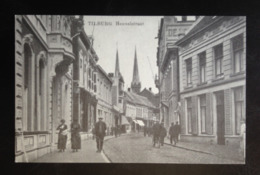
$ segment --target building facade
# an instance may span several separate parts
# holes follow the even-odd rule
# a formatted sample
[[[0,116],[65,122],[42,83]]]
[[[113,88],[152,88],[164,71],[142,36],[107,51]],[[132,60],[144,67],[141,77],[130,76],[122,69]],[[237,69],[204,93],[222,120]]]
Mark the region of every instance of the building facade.
[[[122,121],[122,116],[124,112],[123,107],[124,101],[124,79],[121,73],[120,74],[119,60],[118,49],[116,53],[116,57],[115,72],[113,73],[109,73],[108,75],[112,80],[113,81],[112,88],[112,101],[114,117],[114,126],[117,127],[121,125]]]
[[[205,17],[200,17],[196,22],[189,30],[185,36],[176,43],[179,47],[179,64],[180,86],[181,112],[181,139],[197,142],[213,143],[223,145],[232,145],[239,146],[240,138],[240,127],[242,122],[245,118],[245,106],[246,74],[245,70],[246,66],[246,18],[242,16],[229,16],[225,17],[221,16],[207,16]]]
[[[103,69],[101,66],[97,65],[97,96],[98,100],[97,107],[97,119],[99,116],[103,117],[103,121],[106,123],[107,127],[107,133],[109,134],[111,131],[112,127],[116,126],[115,125],[115,121],[112,103],[112,86],[113,82],[108,75]]]
[[[179,17],[173,16],[166,16],[161,19],[160,28],[159,27],[158,38],[157,63],[158,69],[158,76],[155,82],[156,86],[159,90],[160,102],[159,106],[160,110],[160,121],[164,123],[164,126],[168,129],[172,122],[179,121],[179,113],[177,112],[179,99],[179,85],[178,66],[179,62],[178,57],[178,48],[174,43],[184,36],[186,32],[196,19],[195,17],[190,19],[186,16]]]
[[[83,17],[81,16],[78,18],[73,20],[73,26],[72,30],[73,40],[73,51],[75,55],[75,60],[73,64],[73,80],[74,84],[73,99],[73,119],[79,122],[81,126],[81,134],[83,139],[87,137],[91,132],[92,128],[93,128],[96,121],[97,101],[98,101],[97,96],[97,77],[96,64],[98,60],[98,56],[92,46],[92,42],[85,32],[84,27]]]
[[[65,119],[66,123],[70,123],[72,116],[72,63],[75,58],[72,50],[71,27],[72,20],[71,16],[51,15],[16,15],[15,18],[15,103],[15,141],[16,145],[15,152],[15,162],[21,162],[30,161],[52,151],[57,142],[57,138],[56,129],[61,119]]]
[[[156,111],[157,108],[145,97],[137,94],[134,92],[129,88],[128,91],[125,92],[125,105],[124,103],[125,115],[126,117],[131,126],[131,131],[136,131],[139,129],[140,129],[145,126],[149,127],[152,126],[154,120],[158,119],[159,118],[158,111]]]

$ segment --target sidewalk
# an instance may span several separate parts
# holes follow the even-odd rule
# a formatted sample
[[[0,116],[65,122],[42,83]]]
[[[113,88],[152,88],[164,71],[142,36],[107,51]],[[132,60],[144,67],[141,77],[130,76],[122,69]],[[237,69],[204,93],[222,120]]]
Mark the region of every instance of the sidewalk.
[[[179,141],[176,145],[175,147],[179,148],[193,151],[203,153],[213,155],[222,158],[239,161],[244,161],[243,157],[242,156],[239,152],[239,149],[224,145],[220,145],[212,144],[214,145],[198,143],[191,142],[187,142]],[[171,141],[167,138],[164,140],[166,141],[165,144],[167,145],[171,145],[170,142]],[[173,144],[172,146],[174,146]]]
[[[88,139],[86,140],[82,140],[81,145],[81,149],[77,152],[72,152],[71,145],[69,144],[67,145],[67,149],[63,152],[58,152],[58,149],[53,152],[45,155],[33,161],[35,163],[108,163],[110,162],[103,152],[99,153],[96,153],[96,140]],[[113,138],[115,136],[106,136],[105,139],[106,140]]]

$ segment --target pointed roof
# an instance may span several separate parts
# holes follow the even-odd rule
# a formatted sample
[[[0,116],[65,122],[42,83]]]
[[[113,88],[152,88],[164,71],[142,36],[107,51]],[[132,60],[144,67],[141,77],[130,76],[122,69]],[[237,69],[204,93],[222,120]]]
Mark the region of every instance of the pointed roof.
[[[137,104],[135,105],[140,105],[152,108],[156,108],[155,104],[154,106],[153,104],[148,98],[137,94],[133,92],[125,91],[126,99],[127,102]]]
[[[118,52],[118,48],[116,54],[116,59],[115,72],[115,76],[118,77],[120,73],[119,66],[119,61]]]
[[[133,76],[132,83],[136,84],[140,83],[139,77],[138,64],[137,60],[136,47],[135,48],[135,56],[134,61]]]

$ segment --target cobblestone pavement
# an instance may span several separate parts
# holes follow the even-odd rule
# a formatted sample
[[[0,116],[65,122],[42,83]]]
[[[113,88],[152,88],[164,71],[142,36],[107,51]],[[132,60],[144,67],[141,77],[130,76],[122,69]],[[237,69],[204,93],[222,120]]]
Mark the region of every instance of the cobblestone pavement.
[[[108,156],[112,163],[170,163],[174,163],[209,164],[241,164],[244,163],[238,160],[233,160],[212,155],[175,147],[166,144],[160,148],[156,148],[152,147],[152,137],[144,137],[142,133],[132,133],[127,135],[126,135],[113,139],[107,140],[104,145],[104,153]]]
[[[96,142],[97,141],[88,139],[89,140],[83,140],[81,144],[82,149],[77,152],[72,152],[71,148],[70,150],[70,145],[68,145],[66,150],[64,151],[66,152],[58,152],[58,150],[56,150],[53,152],[45,155],[34,161],[36,163],[42,163],[40,162],[47,163],[109,163],[109,161],[104,154],[105,153],[96,153]],[[112,136],[108,136],[104,138],[106,139],[110,139],[111,137]]]

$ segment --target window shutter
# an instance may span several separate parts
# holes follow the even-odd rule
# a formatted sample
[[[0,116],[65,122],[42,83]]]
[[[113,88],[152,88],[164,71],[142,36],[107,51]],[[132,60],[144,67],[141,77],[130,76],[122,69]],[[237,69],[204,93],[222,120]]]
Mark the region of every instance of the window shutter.
[[[210,135],[214,134],[213,133],[213,125],[212,110],[212,95],[211,93],[207,93],[206,96],[206,133]]]
[[[191,119],[192,129],[192,134],[197,135],[198,133],[198,98],[197,96],[193,96],[192,99],[192,115]]]

